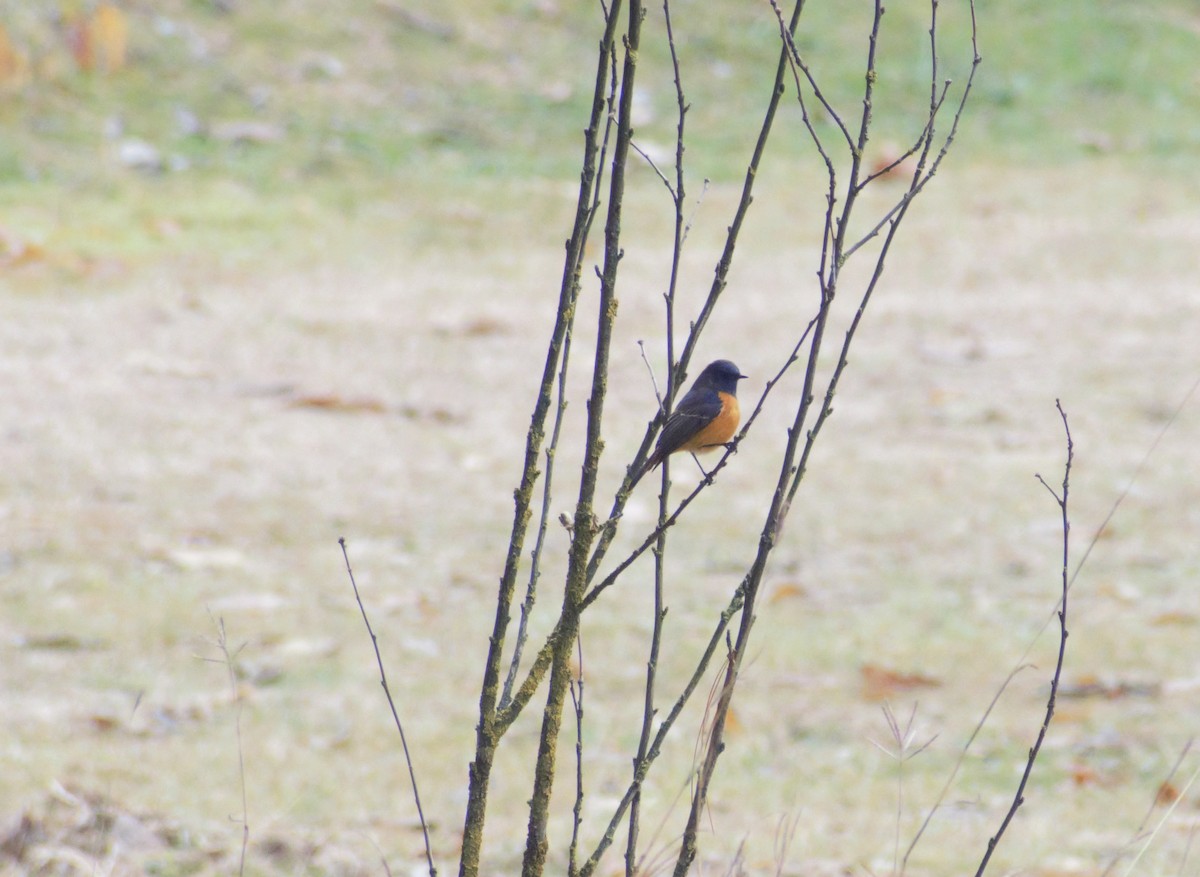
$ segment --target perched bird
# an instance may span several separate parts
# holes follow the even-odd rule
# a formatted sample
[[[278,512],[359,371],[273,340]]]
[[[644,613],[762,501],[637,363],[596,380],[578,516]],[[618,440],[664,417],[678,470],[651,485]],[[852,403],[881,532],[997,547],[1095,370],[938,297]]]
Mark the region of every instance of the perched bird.
[[[746,378],[733,363],[727,360],[715,360],[704,369],[670,415],[658,439],[655,449],[638,475],[638,480],[662,462],[668,455],[681,451],[698,453],[712,450],[729,442],[736,432],[740,419],[740,412],[736,394],[738,381]]]

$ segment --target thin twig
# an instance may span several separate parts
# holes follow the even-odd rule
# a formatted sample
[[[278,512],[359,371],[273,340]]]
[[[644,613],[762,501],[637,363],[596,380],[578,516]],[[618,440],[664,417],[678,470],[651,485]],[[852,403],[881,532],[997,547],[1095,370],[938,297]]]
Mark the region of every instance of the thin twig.
[[[824,277],[827,261],[832,212],[836,199],[836,182],[837,176],[834,161],[816,128],[804,97],[804,88],[800,79],[800,57],[793,38],[794,22],[790,28],[776,0],[768,0],[775,13],[783,45],[783,55],[791,72],[796,91],[796,99],[801,112],[801,118],[808,135],[825,167],[828,184],[826,195],[826,219],[824,230],[818,276]]]
[[[788,855],[802,814],[798,813],[792,817],[782,816],[777,824],[774,840],[773,858],[775,863],[775,877],[782,877]]]
[[[576,642],[577,649],[578,677],[572,681],[569,689],[574,711],[576,731],[575,748],[575,775],[576,789],[572,813],[572,827],[568,853],[568,876],[573,877],[578,874],[577,854],[584,796],[583,743],[584,691],[585,680],[583,658],[582,635]]]
[[[1125,871],[1123,877],[1130,877],[1142,857],[1154,841],[1162,828],[1175,811],[1181,801],[1185,799],[1191,787],[1200,775],[1200,766],[1190,776],[1187,782],[1181,790],[1179,795],[1169,805],[1161,818],[1147,837],[1143,845],[1132,859]]]
[[[417,780],[409,748],[396,705],[387,680],[385,668],[380,651],[377,637],[373,630],[352,570],[345,538],[340,536],[338,542],[342,551],[347,573],[366,628],[371,640],[380,674],[381,685],[394,720],[401,742],[409,775],[415,804],[422,832],[428,868],[430,877],[436,877],[437,871],[433,861],[427,824],[420,799]]]
[[[557,383],[557,401],[551,436],[545,451],[545,469],[537,535],[532,553],[525,597],[520,607],[520,615],[514,647],[499,704],[501,710],[509,704],[528,636],[528,626],[535,602],[543,552],[548,528],[548,521],[552,508],[554,464],[567,405],[566,392],[567,373],[570,357],[571,334],[569,330],[563,340],[560,366]]]
[[[670,181],[651,156],[642,149],[635,141],[631,141],[630,145],[649,166],[664,185],[674,200],[677,197],[676,192]]]
[[[1187,863],[1194,840],[1200,827],[1200,823],[1193,821],[1189,829],[1188,835],[1183,854],[1181,857],[1179,871],[1179,877],[1183,877],[1187,873],[1186,869]]]
[[[817,82],[809,66],[804,60],[794,40],[794,27],[782,27],[782,35],[786,49],[791,57],[794,64],[804,75],[814,95],[841,133],[848,147],[853,151],[854,145],[854,140],[840,115],[826,97]],[[775,0],[768,0],[781,23],[783,19],[782,12]]]
[[[674,309],[685,231],[684,205],[686,197],[683,159],[687,108],[671,16],[670,0],[663,0],[666,38],[673,66],[677,108],[675,163],[676,178],[674,187],[664,179],[673,201],[674,213],[674,232],[668,288],[664,294],[668,379],[666,400],[660,400],[665,416],[669,416],[678,388],[674,373]],[[667,609],[665,603],[665,581],[666,529],[659,532],[654,550],[654,603],[650,647],[646,665],[642,718],[637,749],[633,761],[634,768],[645,761],[656,713],[655,696],[658,664]],[[639,784],[630,803],[625,856],[626,877],[634,877],[636,871],[641,809],[641,788]],[[667,519],[669,508],[669,465],[665,461],[662,470],[663,488],[659,497],[659,523]]]
[[[586,412],[586,437],[561,607],[556,628],[560,635],[552,645],[546,705],[543,711],[534,767],[522,871],[523,877],[542,877],[549,848],[547,832],[562,714],[570,679],[569,658],[580,628],[581,602],[587,587],[587,567],[596,535],[595,499],[603,447],[604,410],[608,392],[608,367],[617,312],[616,284],[623,253],[621,246],[622,216],[632,128],[633,100],[644,14],[641,0],[629,0],[616,128],[604,232],[603,268],[601,272],[591,385]]]
[[[527,437],[520,484],[515,493],[513,524],[497,597],[496,610],[481,686],[475,748],[468,775],[468,801],[464,818],[459,877],[478,877],[491,772],[500,738],[508,726],[497,726],[501,666],[505,639],[510,621],[510,612],[528,525],[539,456],[554,378],[560,367],[560,354],[572,327],[579,293],[582,262],[594,219],[598,213],[600,188],[614,117],[613,109],[616,86],[615,38],[620,14],[621,0],[613,0],[608,6],[602,2],[606,24],[599,44],[589,123],[584,133],[582,166],[573,227],[566,246],[555,326],[551,334],[541,380]],[[508,708],[517,711],[515,703]]]
[[[693,210],[686,223],[683,232],[683,239],[685,243],[700,209],[708,192],[710,184],[710,180],[706,177],[702,183],[701,194],[697,198]]]
[[[725,872],[724,877],[745,877],[746,872],[745,867],[745,847],[747,838],[744,835],[740,840],[733,856]]]
[[[743,181],[740,198],[729,226],[721,256],[718,260],[708,294],[698,314],[691,322],[691,328],[678,359],[671,367],[669,387],[680,385],[685,378],[694,351],[726,285],[739,235],[753,200],[752,194],[773,125],[784,91],[784,82],[788,67],[787,50],[782,49],[778,60],[777,69],[764,116]],[[596,541],[588,572],[589,582],[593,579],[616,533],[627,500],[649,454],[658,429],[665,421],[665,415],[661,411],[648,425],[641,444],[627,470],[607,518]],[[804,0],[797,0],[788,29],[793,32],[798,24]],[[646,542],[643,551],[657,539],[653,534]],[[748,420],[739,435],[744,435],[750,423]],[[673,326],[669,326],[669,337],[673,337]]]
[[[670,851],[678,840],[678,837],[669,838],[660,844],[659,841],[669,819],[675,810],[684,793],[689,789],[691,782],[691,773],[688,777],[681,783],[669,806],[664,813],[646,845],[646,851],[642,853],[638,861],[636,869],[636,874],[656,874],[662,870],[662,866],[671,855]]]
[[[917,169],[907,191],[889,213],[888,231],[875,259],[874,268],[844,339],[837,363],[826,387],[825,395],[812,428],[808,431],[805,446],[788,492],[786,506],[790,507],[807,468],[807,463],[821,429],[831,413],[833,398],[848,361],[849,349],[870,300],[881,279],[886,259],[900,225],[913,199],[933,177],[953,142],[981,57],[978,52],[973,0],[971,4],[973,61],[970,73],[946,139],[926,171],[926,165],[933,140],[927,141],[919,159]],[[849,209],[854,206],[855,188],[852,184],[838,224],[838,233],[833,246],[828,277],[824,282],[825,298],[830,301],[834,296],[840,269],[852,252],[845,249],[845,232],[849,225]],[[935,97],[931,99],[930,120],[941,105]],[[805,400],[811,391],[806,384]],[[931,50],[936,50],[936,39],[931,44]],[[936,18],[930,30],[935,31]],[[937,87],[933,82],[931,91]]]
[[[1051,494],[1060,508],[1062,524],[1062,564],[1061,569],[1062,601],[1059,613],[1060,633],[1058,653],[1042,724],[1034,744],[1030,749],[1026,765],[1010,806],[997,831],[988,841],[987,849],[976,872],[976,877],[980,877],[985,872],[995,848],[1024,801],[1024,792],[1054,714],[1057,694],[1063,668],[1068,637],[1067,622],[1070,548],[1069,494],[1070,476],[1074,449],[1067,416],[1060,401],[1056,400],[1056,406],[1065,429],[1067,453],[1060,493],[1051,488],[1039,473],[1036,478]]]
[[[893,750],[873,740],[869,740],[875,747],[897,763],[897,799],[892,876],[903,871],[899,854],[900,834],[903,811],[903,773],[905,763],[925,751],[936,740],[936,734],[915,748],[911,747],[915,736],[914,724],[919,704],[914,703],[905,726],[902,730],[898,721],[889,704],[885,703],[883,707],[884,716],[892,739]]]
[[[665,402],[657,384],[653,369],[646,355],[644,342],[639,339],[637,343],[640,352],[641,358],[646,367],[659,408],[660,412],[665,409]]]
[[[227,671],[231,694],[235,709],[235,729],[238,759],[238,768],[241,802],[241,815],[239,820],[242,830],[242,841],[240,850],[238,871],[239,877],[244,874],[250,829],[248,823],[248,799],[241,724],[243,701],[237,683],[235,664],[236,653],[241,651],[241,646],[233,652],[230,651],[223,617],[213,619],[217,629],[217,644],[222,654],[222,661]]]
[[[960,750],[955,765],[922,823],[910,842],[901,863],[900,872],[901,877],[905,874],[908,861],[919,841],[928,827],[933,817],[944,801],[972,745],[983,728],[999,700],[1017,674],[1033,665],[1020,665],[1012,670],[996,692],[967,740]]]
[[[1137,832],[1141,833],[1148,823],[1159,801],[1160,793],[1168,787],[1181,766],[1195,741],[1195,736],[1188,739],[1167,775],[1159,785],[1155,795],[1143,819],[1137,828]]]
[[[1093,532],[1069,579],[1068,591],[1072,588],[1090,556],[1092,551],[1100,540],[1117,511],[1131,492],[1161,442],[1200,388],[1200,377],[1191,386],[1157,434],[1145,452],[1122,490],[1110,507],[1104,519]],[[1032,637],[1017,663],[1024,663],[1042,635],[1058,615],[1062,602],[1060,598],[1039,629]]]
[[[1166,776],[1157,787],[1145,815],[1128,842],[1110,858],[1109,862],[1101,873],[1099,877],[1108,877],[1115,869],[1117,865],[1137,843],[1145,838],[1145,827],[1149,822],[1160,802],[1163,792],[1169,785],[1181,766],[1195,741],[1195,736],[1188,739],[1179,755]]]
[[[667,736],[704,677],[710,663],[732,618],[743,606],[743,590],[739,587],[721,614],[704,651],[691,676],[665,717],[661,721],[643,760],[635,766],[634,776],[612,816],[599,842],[589,858],[580,869],[580,877],[590,877],[604,853],[612,843],[616,830],[653,762],[657,759]]]

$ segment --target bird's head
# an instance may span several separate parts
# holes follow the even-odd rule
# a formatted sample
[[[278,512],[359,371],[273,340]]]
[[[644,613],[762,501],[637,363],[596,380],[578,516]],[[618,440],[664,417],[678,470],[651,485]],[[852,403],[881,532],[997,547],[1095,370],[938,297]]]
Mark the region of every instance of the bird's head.
[[[738,381],[747,377],[741,373],[735,364],[728,360],[721,359],[710,363],[701,373],[696,382],[697,386],[707,386],[716,391],[736,395]]]

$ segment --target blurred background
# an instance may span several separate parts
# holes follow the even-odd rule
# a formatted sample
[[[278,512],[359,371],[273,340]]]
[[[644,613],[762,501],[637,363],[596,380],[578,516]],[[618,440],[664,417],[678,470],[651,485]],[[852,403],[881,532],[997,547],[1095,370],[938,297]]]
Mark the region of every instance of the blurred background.
[[[0,70],[5,134],[0,149],[7,261],[138,260],[200,251],[234,258],[238,252],[295,241],[353,218],[359,209],[485,180],[573,180],[593,69],[580,52],[590,51],[596,11],[590,3],[347,2],[333,13],[320,3],[185,2],[109,3],[4,0],[0,14]],[[1006,0],[980,7],[982,72],[956,151],[955,163],[1060,166],[1104,159],[1164,176],[1183,174],[1200,141],[1195,73],[1196,9],[1188,2],[1044,4]],[[760,94],[773,72],[775,17],[759,3],[719,3],[699,15],[682,2],[680,44],[693,106],[689,127],[700,143],[692,173],[717,181],[739,179],[761,99],[727,99]],[[927,88],[926,6],[904,2],[888,10],[876,139],[903,145]],[[861,11],[813,4],[799,42],[820,61],[827,89],[837,104],[853,108],[862,54]],[[675,102],[669,81],[647,77],[639,129],[645,139],[670,144]],[[948,77],[963,73],[963,10],[949,3],[943,7],[943,64]],[[804,155],[807,143],[789,134],[772,146],[785,155]],[[667,57],[663,39],[650,39],[647,59],[658,66]],[[409,235],[436,235],[428,226]]]
[[[424,859],[402,762],[335,540],[346,535],[414,745],[439,866],[454,867],[482,658],[524,439],[572,213],[601,21],[596,2],[224,0],[0,0],[0,713],[0,873],[231,873],[239,860],[243,753],[253,873],[348,873],[419,872]],[[910,837],[996,690],[1023,655],[1040,668],[1017,676],[909,870],[942,874],[977,861],[1009,798],[1040,719],[1057,639],[1043,628],[1057,597],[1058,512],[1031,473],[1059,483],[1063,451],[1054,398],[1068,409],[1077,443],[1075,550],[1079,555],[1155,447],[1082,574],[1060,717],[1001,866],[1039,875],[1098,874],[1127,851],[1147,810],[1166,817],[1141,873],[1183,873],[1198,819],[1193,754],[1163,783],[1199,726],[1197,401],[1181,404],[1200,375],[1200,66],[1200,7],[1192,0],[986,0],[977,8],[982,64],[950,157],[913,210],[888,267],[779,558],[753,664],[716,788],[704,867],[724,872],[743,839],[748,869],[774,873],[777,820],[803,814],[784,874],[882,873],[892,867],[897,822]],[[672,9],[688,101],[688,183],[696,218],[684,265],[681,308],[693,313],[707,290],[778,59],[778,25],[766,0],[675,0]],[[792,100],[785,100],[720,321],[699,358],[733,357],[759,392],[810,298],[823,196],[822,171]],[[753,547],[787,412],[770,410],[680,539],[672,608],[684,642],[663,659],[667,679],[681,677]],[[656,174],[640,161],[631,175],[614,399],[634,415],[613,424],[604,486],[614,488],[655,405],[634,340],[659,340],[672,211]],[[885,164],[916,136],[929,100],[929,5],[899,0],[887,5],[870,161]],[[868,4],[810,2],[797,39],[834,105],[858,113]],[[637,717],[628,693],[644,671],[639,658],[596,676],[592,746],[597,821],[622,788]],[[637,144],[669,173],[677,115],[661,7],[649,7],[635,120]],[[534,720],[517,727],[496,793],[491,872],[516,870]],[[589,619],[593,665],[646,648],[645,591]],[[939,741],[903,770],[905,803],[896,817],[897,765],[870,742],[885,739],[884,701]],[[971,65],[967,7],[942,0],[939,70],[956,96]],[[669,754],[646,806],[666,815],[687,775],[698,711]],[[631,526],[654,515],[650,491],[629,508]],[[223,623],[236,672],[232,687],[217,639]]]

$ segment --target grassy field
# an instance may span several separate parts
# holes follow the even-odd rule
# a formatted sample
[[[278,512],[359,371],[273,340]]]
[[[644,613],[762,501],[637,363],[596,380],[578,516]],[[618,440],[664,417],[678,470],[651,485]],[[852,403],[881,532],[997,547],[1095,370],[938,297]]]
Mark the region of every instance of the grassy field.
[[[241,840],[238,753],[244,755],[252,874],[415,873],[424,861],[402,759],[335,540],[347,537],[416,759],[440,871],[456,865],[478,685],[524,438],[569,226],[599,16],[593,4],[378,2],[175,2],[122,4],[128,59],[113,73],[81,71],[65,35],[94,5],[0,0],[12,62],[0,96],[0,466],[0,699],[7,722],[0,762],[0,873],[233,873]],[[945,804],[907,866],[912,875],[972,872],[1001,818],[1040,723],[1053,654],[1060,540],[1054,503],[1032,476],[1062,477],[1061,398],[1076,438],[1072,523],[1076,558],[1155,447],[1074,588],[1066,689],[1023,808],[990,873],[1099,875],[1140,831],[1165,820],[1133,874],[1189,873],[1196,860],[1195,754],[1159,789],[1199,724],[1197,400],[1172,416],[1200,373],[1197,273],[1200,19],[1190,2],[1041,4],[1008,0],[980,8],[982,70],[958,145],[903,229],[775,564],[713,798],[700,868],[724,874],[742,842],[749,873],[774,873],[779,820],[798,820],[782,874],[891,873],[898,824],[902,852],[1005,676],[1026,661],[971,749]],[[778,50],[768,3],[673,6],[690,100],[689,186],[703,197],[684,259],[681,307],[694,311],[708,286]],[[790,107],[766,162],[722,314],[698,355],[736,359],[755,398],[806,311],[817,244],[820,172]],[[674,535],[664,684],[677,686],[753,552],[788,413],[771,406],[737,458]],[[584,628],[589,696],[587,834],[592,837],[626,781],[649,626],[649,564],[642,564]],[[613,407],[602,490],[613,490],[654,406],[635,341],[659,339],[671,213],[659,181],[642,166],[631,175]],[[924,95],[925,5],[892,3],[882,50],[878,149],[904,143]],[[518,871],[535,717],[516,726],[500,760],[488,838],[487,873]],[[854,107],[862,23],[841,4],[812,4],[801,39],[838,106]],[[649,9],[638,142],[652,152],[671,146],[675,110],[659,7]],[[701,713],[699,703],[685,717],[647,794],[647,826],[679,813]],[[933,744],[902,767],[873,744],[887,740],[881,697]],[[960,84],[969,58],[961,5],[945,4],[944,67]],[[236,699],[215,641],[219,618],[237,655]],[[653,491],[643,484],[627,515],[635,531],[653,517]],[[568,424],[562,472],[574,471],[583,399]],[[672,821],[646,848],[666,852],[677,829]]]
[[[418,202],[423,208],[452,194],[479,203],[479,181],[572,180],[595,65],[577,62],[595,41],[596,9],[590,4],[491,2],[460,5],[353,1],[331,15],[319,3],[294,0],[273,5],[169,2],[128,9],[128,63],[118,74],[81,73],[65,47],[63,19],[88,4],[7,1],[2,7],[9,40],[25,59],[26,74],[10,78],[1,110],[6,134],[0,146],[0,195],[8,222],[38,244],[72,253],[143,257],[182,252],[234,257],[270,249],[306,250],[308,236],[346,225],[375,203]],[[1105,155],[1152,173],[1181,174],[1200,143],[1200,118],[1193,60],[1197,25],[1189,3],[1043,5],[1009,0],[980,8],[983,73],[958,146],[956,164],[1071,166]],[[769,5],[721,3],[697,17],[681,6],[680,53],[691,101],[692,173],[717,182],[741,177],[777,51]],[[876,115],[877,144],[904,144],[914,133],[914,112],[927,100],[927,13],[923,4],[902,3],[887,11]],[[836,106],[855,111],[866,13],[848,14],[846,4],[813,4],[799,37]],[[659,9],[650,13],[639,137],[648,147],[671,144],[675,109]],[[943,6],[943,75],[961,80],[971,55],[964,41],[965,10],[957,3]],[[780,161],[813,160],[792,108],[791,131],[771,146]],[[162,170],[132,170],[120,158],[130,140],[151,146]]]

